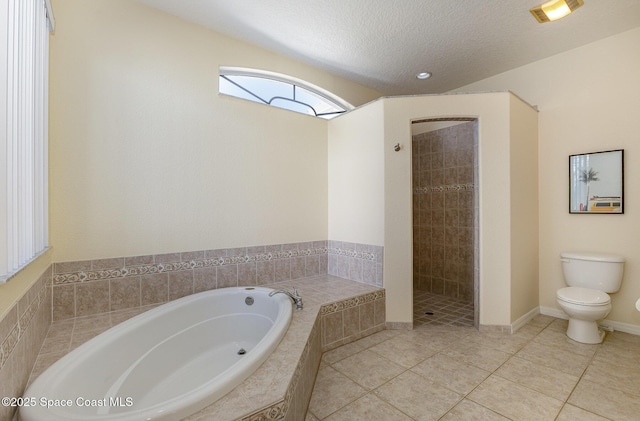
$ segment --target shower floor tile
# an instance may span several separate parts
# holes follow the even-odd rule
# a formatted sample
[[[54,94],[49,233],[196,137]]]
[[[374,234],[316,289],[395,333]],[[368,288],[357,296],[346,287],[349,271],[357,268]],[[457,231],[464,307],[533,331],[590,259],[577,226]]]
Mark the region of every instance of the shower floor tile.
[[[414,327],[422,325],[441,325],[470,326],[474,326],[474,308],[473,303],[469,303],[465,301],[425,291],[418,290],[414,290]]]

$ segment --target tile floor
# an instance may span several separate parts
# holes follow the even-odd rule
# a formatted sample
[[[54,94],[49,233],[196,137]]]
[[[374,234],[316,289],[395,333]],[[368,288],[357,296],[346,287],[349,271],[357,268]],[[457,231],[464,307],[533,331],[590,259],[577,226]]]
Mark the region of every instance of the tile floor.
[[[468,303],[461,300],[416,289],[413,293],[414,301],[414,326],[418,326],[426,324],[437,325],[474,326],[474,308],[473,303]]]
[[[567,321],[539,315],[513,335],[478,332],[471,326],[451,320],[449,324],[422,321],[411,331],[386,330],[325,353],[322,359],[305,421],[325,421],[466,420],[580,420],[640,420],[640,337],[618,332],[610,333],[602,345],[587,345],[574,342],[565,335]]]

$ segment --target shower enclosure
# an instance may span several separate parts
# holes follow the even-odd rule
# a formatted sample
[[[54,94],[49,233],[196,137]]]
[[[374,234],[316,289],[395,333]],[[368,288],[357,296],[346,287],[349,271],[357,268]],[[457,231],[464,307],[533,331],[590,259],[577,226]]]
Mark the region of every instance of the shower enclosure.
[[[413,198],[413,287],[417,292],[423,291],[456,299],[474,306],[474,323],[478,326],[477,281],[479,272],[477,264],[478,248],[478,197],[477,120],[465,118],[415,120],[412,125],[412,176]]]

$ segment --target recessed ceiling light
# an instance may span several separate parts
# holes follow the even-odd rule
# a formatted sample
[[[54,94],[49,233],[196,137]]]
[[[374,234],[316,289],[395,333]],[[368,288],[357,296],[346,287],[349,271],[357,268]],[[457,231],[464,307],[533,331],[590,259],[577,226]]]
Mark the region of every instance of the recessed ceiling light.
[[[419,73],[415,76],[419,79],[422,80],[430,78],[433,75],[429,72],[422,72],[420,73]]]

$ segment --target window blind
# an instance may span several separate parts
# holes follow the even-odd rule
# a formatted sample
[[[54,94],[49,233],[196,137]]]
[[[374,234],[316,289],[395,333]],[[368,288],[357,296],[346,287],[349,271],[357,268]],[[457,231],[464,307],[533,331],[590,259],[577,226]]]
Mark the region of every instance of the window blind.
[[[5,282],[27,264],[48,248],[48,69],[49,35],[55,26],[50,0],[6,0],[0,7],[0,43],[0,129],[2,133],[0,141],[0,283]]]

